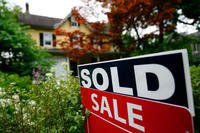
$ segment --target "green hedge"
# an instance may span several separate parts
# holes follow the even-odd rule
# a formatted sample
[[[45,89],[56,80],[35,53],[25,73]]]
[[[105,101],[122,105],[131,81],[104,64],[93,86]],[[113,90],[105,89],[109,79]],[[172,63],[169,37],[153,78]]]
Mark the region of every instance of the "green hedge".
[[[83,108],[80,101],[80,93],[78,79],[72,76],[68,76],[66,81],[56,81],[54,78],[50,77],[45,81],[35,84],[31,84],[31,81],[29,77],[20,77],[16,75],[11,75],[5,74],[0,72],[0,132],[7,133],[18,133],[37,132],[41,133],[45,132],[52,133],[56,133],[67,132],[74,133],[85,132],[83,127],[85,118],[82,111]],[[200,130],[199,124],[200,126],[200,66],[190,66],[191,75],[193,92],[195,108],[195,119],[194,117],[195,131],[198,133]]]
[[[194,98],[195,112],[195,116],[194,121],[196,133],[199,133],[200,131],[200,125],[199,127],[200,123],[200,66],[192,66],[190,67],[191,77],[192,82],[193,94]]]
[[[84,132],[83,128],[84,122],[85,117],[83,116],[82,107],[80,99],[79,83],[77,77],[68,76],[66,81],[57,81],[53,78],[50,77],[45,81],[35,84],[31,84],[31,81],[29,77],[19,77],[16,75],[9,75],[0,73],[0,127],[0,132],[7,133],[29,133],[27,132],[35,133],[57,133],[68,132],[75,133]]]

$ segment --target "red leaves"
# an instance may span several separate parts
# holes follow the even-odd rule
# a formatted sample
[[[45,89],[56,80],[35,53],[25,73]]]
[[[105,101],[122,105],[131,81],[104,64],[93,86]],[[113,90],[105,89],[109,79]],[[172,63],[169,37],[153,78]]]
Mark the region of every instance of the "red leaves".
[[[102,22],[96,22],[94,23],[89,23],[89,25],[91,28],[90,27],[91,32],[100,32],[98,33],[103,32],[104,32],[108,31],[108,27],[109,29],[108,25]]]
[[[107,13],[110,25],[110,32],[113,38],[113,42],[120,48],[122,44],[120,38],[123,32],[133,30],[137,33],[139,28],[140,29],[144,29],[150,26],[154,26],[158,27],[159,32],[157,32],[161,35],[160,38],[162,38],[163,32],[171,30],[175,27],[171,20],[173,19],[175,10],[176,12],[175,5],[180,3],[180,0],[128,0],[110,0],[112,1],[104,0],[96,0],[99,1],[104,2],[104,6],[105,4],[109,5],[110,3],[110,12]],[[136,37],[141,40],[136,42],[141,42],[142,38],[143,37],[148,37],[144,35],[144,36],[140,36]],[[154,35],[155,38],[158,35]]]
[[[162,43],[163,39],[164,32],[172,30],[176,27],[172,20],[175,11],[174,5],[179,3],[181,0],[97,0],[95,1],[102,2],[102,6],[111,8],[107,13],[109,23],[99,23],[101,22],[90,23],[79,14],[78,9],[73,8],[72,14],[79,23],[87,24],[92,34],[87,35],[79,31],[75,31],[71,33],[57,29],[58,35],[62,35],[66,37],[66,40],[60,43],[64,49],[68,51],[70,55],[74,56],[77,59],[82,56],[86,53],[91,52],[93,53],[109,51],[111,48],[111,44],[117,46],[118,49],[123,52],[123,50],[127,51],[128,49],[131,50],[135,49],[138,46],[140,46],[149,39],[159,39]],[[134,42],[128,46],[124,46],[122,40],[122,36],[125,31],[131,32],[134,31],[136,35]],[[147,27],[154,26],[158,28],[158,32],[145,33],[147,35],[142,35],[138,32],[142,29],[149,28]],[[84,2],[88,1],[88,3],[92,0],[84,0]]]
[[[57,40],[57,44],[61,46],[63,50],[67,51],[68,55],[71,59],[76,61],[78,60],[87,53],[97,53],[106,52],[111,50],[111,46],[109,45],[102,44],[103,36],[99,37],[91,35],[86,35],[85,33],[78,30],[76,30],[72,32],[68,32],[64,30],[60,29],[56,29],[55,32],[56,35],[61,37],[60,40]]]
[[[73,8],[71,12],[72,16],[74,16],[76,21],[81,24],[84,23],[86,23],[88,21],[80,15],[79,11],[75,8]]]
[[[58,28],[54,30],[54,33],[57,35],[63,35],[61,36],[65,35],[63,36],[68,36],[68,32],[66,32],[66,31],[59,28]]]

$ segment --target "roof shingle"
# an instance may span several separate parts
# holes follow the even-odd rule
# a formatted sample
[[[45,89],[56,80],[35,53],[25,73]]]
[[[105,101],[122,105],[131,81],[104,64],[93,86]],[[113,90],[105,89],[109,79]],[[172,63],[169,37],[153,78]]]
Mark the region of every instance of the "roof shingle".
[[[29,14],[27,13],[23,13],[25,14],[20,14],[18,18],[20,22],[21,22],[26,25],[30,25],[31,27],[38,28],[47,29],[51,29],[53,30],[56,24],[62,21],[62,19],[56,18],[47,17],[43,16]]]

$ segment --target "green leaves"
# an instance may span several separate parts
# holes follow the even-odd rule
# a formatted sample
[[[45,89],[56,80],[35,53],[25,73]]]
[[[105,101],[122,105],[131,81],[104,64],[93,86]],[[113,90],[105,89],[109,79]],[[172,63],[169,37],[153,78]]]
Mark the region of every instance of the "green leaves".
[[[194,100],[195,110],[195,114],[194,123],[196,132],[199,132],[200,130],[199,124],[200,122],[200,66],[192,66],[190,67],[191,77],[193,92]]]
[[[83,126],[84,126],[85,117],[83,114],[83,107],[80,100],[80,88],[78,80],[76,77],[68,76],[66,81],[57,81],[54,77],[46,78],[46,81],[42,81],[32,85],[29,77],[20,77],[17,75],[11,75],[0,73],[0,132],[12,132],[16,133],[21,132],[41,132],[63,133],[67,132],[76,133],[82,133],[84,130]]]
[[[53,62],[44,61],[51,57],[50,56],[46,51],[37,48],[35,43],[32,39],[30,35],[27,34],[27,29],[29,29],[18,22],[18,16],[20,12],[20,8],[19,7],[9,8],[7,2],[4,0],[0,0],[0,70],[3,71],[11,73],[16,73],[20,75],[26,75],[31,74],[32,68],[34,68],[36,63],[41,65],[45,69],[47,69],[51,66],[49,65]],[[8,54],[9,52],[10,56],[9,57],[3,56],[3,54],[1,53]]]

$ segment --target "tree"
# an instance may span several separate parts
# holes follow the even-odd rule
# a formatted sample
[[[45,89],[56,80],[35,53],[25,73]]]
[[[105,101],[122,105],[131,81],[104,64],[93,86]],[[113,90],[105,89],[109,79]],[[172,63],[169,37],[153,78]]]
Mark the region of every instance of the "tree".
[[[182,11],[182,15],[187,16],[185,17],[189,18],[194,20],[189,24],[193,24],[199,21],[200,21],[200,9],[199,0],[189,0],[191,1],[187,0],[183,0],[181,4],[179,5],[179,9],[183,10]]]
[[[200,7],[199,0],[182,0],[182,3],[176,7],[180,10],[182,11],[177,15],[181,16],[181,15],[192,20],[191,22],[187,22],[187,19],[185,20],[178,19],[178,17],[177,17],[177,21],[181,23],[191,25],[195,25],[199,31],[200,29]]]
[[[88,22],[85,18],[81,16],[77,9],[74,8],[71,13],[75,18],[78,23],[87,25],[91,33],[92,34],[87,34],[78,30],[74,30],[76,31],[69,32],[64,29],[58,28],[54,31],[56,35],[61,37],[61,39],[58,39],[56,43],[62,47],[62,49],[68,52],[68,56],[72,59],[71,60],[77,61],[86,54],[89,53],[93,53],[93,54],[105,52],[110,51],[111,47],[107,41],[106,39],[109,39],[103,34],[106,30],[106,27],[104,23],[98,22],[94,23]]]
[[[26,31],[28,28],[19,23],[17,17],[20,12],[20,8],[18,7],[10,8],[8,7],[8,3],[4,0],[0,0],[0,70],[3,71],[12,73],[16,73],[22,75],[32,74],[31,73],[31,69],[39,64],[47,67],[51,64],[46,61],[45,62],[45,58],[49,57],[49,56],[45,51],[40,49],[36,47],[35,43],[27,33]]]
[[[108,17],[109,32],[108,32],[114,46],[118,48],[120,52],[129,52],[137,48],[147,47],[145,46],[148,45],[148,40],[155,40],[155,41],[154,45],[157,46],[163,42],[164,40],[164,35],[165,33],[173,31],[175,29],[176,25],[173,20],[175,11],[176,11],[175,5],[179,4],[181,0],[136,0],[132,1],[124,0],[96,0],[96,2],[101,2],[102,7],[109,9],[106,13]],[[130,45],[124,45],[123,41],[122,39],[124,34],[130,34],[128,35],[134,34],[132,41],[133,42],[128,44]],[[148,28],[149,27],[153,27],[154,25],[155,29],[153,32],[143,34],[142,35],[140,31]],[[87,1],[87,5],[91,6],[90,3],[93,0],[84,0],[84,2]]]

